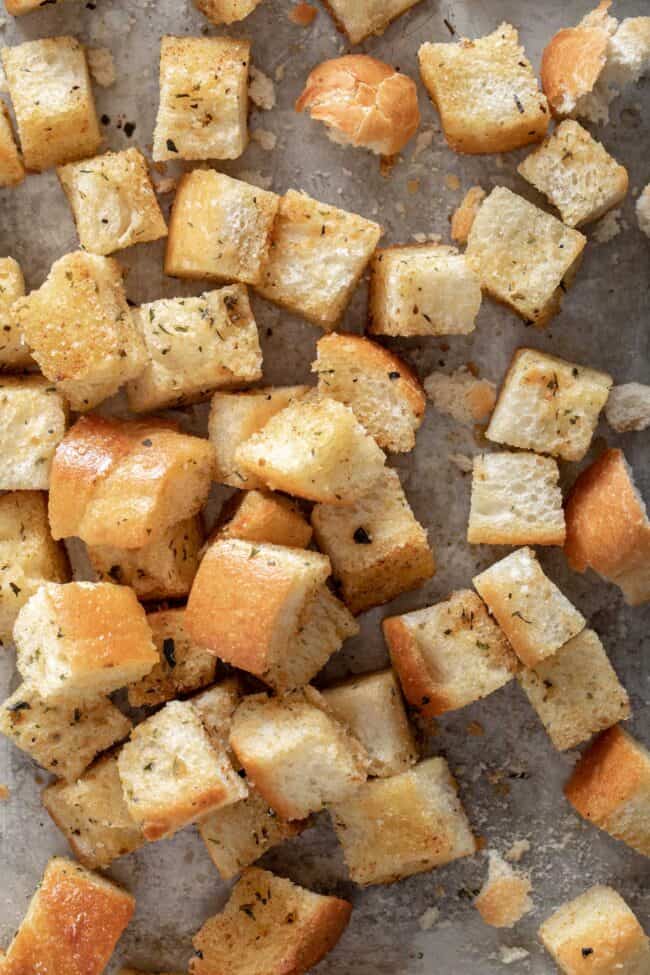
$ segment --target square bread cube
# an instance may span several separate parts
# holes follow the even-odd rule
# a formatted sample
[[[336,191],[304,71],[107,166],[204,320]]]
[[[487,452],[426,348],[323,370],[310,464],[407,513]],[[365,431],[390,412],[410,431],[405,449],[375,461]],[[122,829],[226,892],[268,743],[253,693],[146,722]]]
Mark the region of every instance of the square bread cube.
[[[545,727],[555,747],[561,751],[573,748],[596,734],[629,717],[631,713],[628,695],[618,678],[596,633],[588,628],[565,644],[555,655],[520,673],[519,681]]]
[[[471,502],[467,539],[472,544],[517,545],[563,545],[566,531],[561,491],[559,485],[559,471],[556,460],[531,453],[498,452],[474,457]]]
[[[256,289],[262,296],[326,330],[333,329],[339,322],[356,286],[360,280],[382,233],[380,225],[356,214],[320,202],[301,192],[290,190],[282,198],[273,228],[271,250]]]
[[[296,548],[307,548],[312,538],[312,528],[295,502],[287,498],[251,489],[235,495],[222,507],[216,530],[211,540],[219,538],[237,538],[251,542],[259,542]]]
[[[534,667],[551,656],[585,628],[586,620],[544,572],[533,550],[526,547],[513,552],[473,578],[473,584],[506,636],[516,654],[527,667]]]
[[[21,269],[17,261],[10,257],[0,258],[0,372],[6,370],[14,372],[23,370],[32,364],[32,360],[29,350],[24,342],[16,321],[11,311],[11,307],[15,301],[25,295],[25,285]]]
[[[485,606],[474,592],[462,590],[452,594],[448,599],[430,607],[385,619],[382,625],[394,668],[398,675],[406,698],[410,705],[425,717],[436,716],[465,706],[489,695],[509,682],[518,670],[518,661],[503,633],[490,617]]]
[[[48,490],[52,465],[55,451],[65,434],[68,413],[66,401],[51,382],[40,376],[13,377],[0,375],[0,490]]]
[[[250,56],[250,42],[229,37],[180,37],[164,36],[161,41],[160,62],[160,100],[153,141],[153,157],[155,161],[175,160],[235,159],[242,155],[248,141],[247,121],[248,111],[248,80]]]
[[[444,135],[450,147],[458,152],[475,154],[507,152],[541,140],[548,129],[550,114],[546,96],[541,92],[531,64],[526,57],[516,29],[508,23],[502,23],[492,34],[473,40],[465,39],[452,43],[425,43],[420,47],[418,55],[422,80],[439,112]]]
[[[396,471],[386,467],[381,477],[366,494],[350,506],[319,504],[312,510],[312,523],[317,544],[330,559],[334,576],[340,584],[343,597],[351,612],[356,614],[390,601],[401,593],[417,588],[435,573],[434,555],[425,531],[413,514]]]
[[[215,388],[240,385],[260,379],[262,375],[262,359],[257,326],[244,285],[233,285],[195,297],[159,300],[134,310],[133,316],[145,342],[149,360],[143,371],[128,383],[126,388],[130,409],[137,413],[190,404],[208,398]]]
[[[369,308],[369,331],[374,334],[396,336],[426,336],[468,334],[473,331],[482,300],[480,280],[463,255],[451,246],[436,244],[394,246],[377,250],[371,265]]]
[[[509,306],[526,322],[543,327],[559,312],[563,294],[573,281],[587,240],[579,231],[565,226],[561,221],[504,187],[495,187],[480,207],[469,235],[466,256],[468,263],[478,276],[484,291],[497,301]]]
[[[4,102],[0,102],[0,187],[8,187],[17,185],[24,179],[25,171],[22,159],[16,143],[8,110]]]
[[[568,975],[640,975],[650,970],[650,940],[645,934],[637,918],[620,895],[611,887],[593,886],[577,898],[560,906],[541,926],[538,933],[540,939],[562,972]]]
[[[368,757],[364,749],[347,727],[334,718],[318,691],[309,687],[282,697],[270,698],[265,695],[246,696],[234,715],[230,735],[230,744],[255,788],[280,817],[289,820],[302,819],[332,803],[350,797],[367,779]]]
[[[488,874],[482,887],[474,901],[474,905],[485,923],[495,928],[511,928],[534,908],[530,898],[531,882],[528,875],[515,870],[496,852],[491,850],[488,855],[489,859]]]
[[[159,660],[144,611],[133,591],[126,587],[104,583],[72,582],[67,584],[46,583],[31,597],[20,611],[14,627],[18,669],[25,681],[31,684],[46,702],[62,698],[78,702],[81,698],[110,693],[147,674]]]
[[[73,213],[82,249],[98,255],[107,255],[135,244],[153,241],[167,236],[167,228],[151,182],[146,160],[138,149],[131,148],[120,152],[111,152],[57,168],[57,174]]]
[[[475,852],[476,842],[457,793],[457,787],[444,758],[431,758],[393,777],[368,781],[346,800],[333,805],[331,811],[334,827],[343,851],[351,879],[362,886],[391,883],[408,876],[427,871]]]
[[[234,887],[222,913],[207,920],[192,941],[197,954],[189,963],[189,975],[215,975],[222,972],[235,975],[305,975],[334,947],[348,924],[352,907],[347,901],[313,893],[265,870],[248,868]]]
[[[53,382],[75,411],[84,412],[111,396],[128,380],[136,376],[146,364],[145,347],[133,321],[124,290],[122,267],[113,259],[76,251],[55,261],[41,287],[15,303],[12,311],[25,340],[44,375]]]
[[[204,727],[191,702],[170,701],[158,712],[137,726],[118,755],[118,767],[128,810],[149,842],[172,835],[180,829],[214,810],[244,798],[247,794],[247,787],[234,770],[224,749],[219,749]]]
[[[28,170],[40,172],[46,169],[95,154],[101,143],[102,138],[96,113],[85,51],[79,41],[69,35],[30,41],[2,50],[1,57],[16,118],[25,166]]]
[[[270,252],[272,227],[281,201],[279,196],[256,186],[215,171],[196,169],[182,177],[177,190],[171,215],[165,260],[165,273],[172,277],[213,280],[220,283],[232,281],[254,285],[259,282]]]
[[[346,33],[351,44],[357,44],[372,34],[380,34],[396,18],[414,6],[420,0],[327,0],[325,5],[331,13],[338,27]]]
[[[600,412],[607,400],[613,381],[609,374],[532,349],[520,348],[515,352],[502,386],[485,435],[488,439],[498,443],[561,457],[568,461],[581,461],[588,451]]]

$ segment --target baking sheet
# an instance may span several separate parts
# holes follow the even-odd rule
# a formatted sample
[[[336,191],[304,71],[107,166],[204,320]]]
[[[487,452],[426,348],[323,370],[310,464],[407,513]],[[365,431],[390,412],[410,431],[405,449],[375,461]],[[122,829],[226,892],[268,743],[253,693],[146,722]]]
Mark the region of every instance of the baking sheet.
[[[476,832],[503,853],[516,839],[528,839],[532,845],[521,864],[532,871],[535,911],[510,932],[485,927],[467,897],[483,883],[487,861],[480,855],[394,885],[361,891],[350,884],[326,814],[306,834],[267,855],[261,863],[315,889],[349,897],[354,903],[353,921],[338,947],[317,969],[324,974],[496,975],[510,958],[512,970],[542,975],[555,968],[536,941],[536,927],[559,902],[600,881],[617,887],[650,931],[649,861],[577,819],[560,792],[578,753],[557,754],[515,682],[482,702],[444,717],[424,745],[425,755],[444,754],[459,780],[462,797]],[[290,0],[266,0],[250,18],[224,32],[252,38],[254,63],[274,79],[278,102],[272,111],[252,110],[251,128],[272,131],[278,139],[273,153],[253,142],[239,161],[216,167],[270,185],[276,192],[298,187],[320,199],[382,221],[386,243],[407,242],[415,235],[438,234],[447,241],[449,217],[470,185],[506,185],[541,202],[514,170],[523,153],[486,157],[460,157],[447,149],[417,73],[416,49],[426,40],[449,41],[448,21],[459,35],[480,36],[506,20],[518,26],[528,54],[537,67],[544,42],[560,27],[576,22],[591,6],[589,0],[424,0],[385,32],[360,46],[418,79],[423,132],[431,132],[431,143],[416,154],[413,141],[388,179],[381,175],[376,157],[332,144],[318,125],[294,113],[293,105],[309,69],[347,48],[321,6],[312,27],[305,30],[289,22]],[[610,371],[617,382],[649,380],[650,244],[636,229],[633,198],[649,180],[650,80],[615,102],[611,124],[596,133],[630,171],[631,193],[622,210],[623,232],[609,243],[590,242],[581,271],[558,316],[544,333],[527,329],[513,314],[485,299],[475,333],[465,338],[391,341],[421,375],[473,361],[487,378],[500,381],[514,348],[523,343]],[[118,149],[136,144],[149,154],[157,101],[157,57],[161,34],[199,34],[208,24],[187,0],[69,0],[14,21],[7,15],[0,27],[0,44],[71,32],[90,45],[110,47],[118,67],[115,86],[96,90],[98,110],[111,118],[105,128],[107,148]],[[471,481],[449,461],[449,454],[478,452],[473,435],[430,410],[411,454],[393,458],[416,514],[428,529],[437,553],[438,573],[427,585],[362,618],[362,632],[329,664],[327,678],[377,668],[387,661],[378,621],[387,614],[425,606],[470,583],[473,574],[506,552],[464,543]],[[191,954],[191,934],[224,903],[227,892],[193,828],[116,862],[110,872],[137,896],[137,911],[114,960],[156,970],[184,969]],[[0,803],[0,945],[8,944],[51,854],[68,854],[67,846],[40,804],[39,793],[48,776],[4,740],[0,741],[0,781],[11,788],[10,802]],[[541,549],[541,563],[598,631],[633,701],[632,732],[650,743],[650,607],[627,609],[618,591],[595,578],[570,573],[560,552]],[[23,267],[29,288],[39,286],[53,260],[78,246],[72,219],[53,172],[30,177],[16,190],[0,190],[0,256],[14,255]],[[263,341],[265,382],[306,382],[320,331],[255,298],[254,305]],[[201,286],[167,279],[161,273],[164,243],[141,245],[116,256],[130,268],[126,289],[133,302],[200,292]],[[650,495],[646,432],[618,437],[602,425],[589,458],[606,442],[623,446],[647,499]],[[0,693],[5,697],[18,683],[12,648],[0,652]],[[362,286],[350,305],[343,328],[362,331],[366,296]],[[647,0],[620,0],[615,9],[619,18],[647,12]],[[186,412],[194,428],[205,423],[205,407]],[[572,483],[578,466],[562,464],[563,484]],[[467,733],[472,721],[483,727],[482,736]],[[127,121],[136,124],[131,138],[124,133]]]

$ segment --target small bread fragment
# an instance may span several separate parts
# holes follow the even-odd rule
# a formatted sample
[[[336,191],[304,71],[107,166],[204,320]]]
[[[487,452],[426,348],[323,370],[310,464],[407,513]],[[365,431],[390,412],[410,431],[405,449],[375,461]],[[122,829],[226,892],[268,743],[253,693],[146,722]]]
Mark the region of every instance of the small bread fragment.
[[[650,184],[648,184],[639,196],[636,202],[635,207],[639,229],[648,237],[650,237]]]
[[[496,400],[496,388],[490,381],[476,378],[468,367],[461,367],[449,375],[436,371],[430,374],[424,381],[424,388],[427,396],[432,402],[436,410],[451,417],[461,424],[472,426],[487,419],[493,410]]]
[[[296,504],[288,498],[255,490],[248,490],[233,496],[222,509],[216,530],[211,539],[224,538],[236,538],[255,543],[260,542],[294,548],[307,548],[312,538],[312,529],[309,523]]]
[[[474,904],[485,923],[496,928],[511,928],[534,908],[529,895],[531,890],[531,883],[528,875],[513,869],[497,852],[489,850],[489,858],[488,875],[478,895],[474,900]]]
[[[65,435],[68,415],[67,403],[51,382],[40,376],[17,377],[0,375],[0,490],[38,491],[47,490],[50,485],[51,471],[55,451]]]
[[[25,178],[25,171],[21,155],[15,140],[8,109],[4,102],[0,102],[0,187],[10,187],[19,184]]]
[[[22,371],[30,366],[33,362],[28,348],[23,339],[19,328],[11,309],[14,302],[25,295],[25,285],[23,276],[20,266],[16,260],[10,257],[0,258],[0,372],[6,371],[17,372]]]
[[[485,197],[486,193],[481,186],[473,186],[468,190],[460,204],[452,216],[450,232],[452,240],[459,244],[466,244],[476,216]]]
[[[238,676],[233,676],[225,679],[193,696],[190,701],[208,734],[215,742],[220,750],[225,749],[233,766],[239,769],[228,742],[233,715],[244,694],[243,684]]]
[[[351,44],[356,45],[366,38],[373,34],[381,34],[392,21],[417,4],[419,0],[353,0],[327,0],[325,5],[330,12],[336,24],[347,36]]]
[[[260,4],[262,0],[194,0],[195,5],[214,25],[229,24],[244,20]]]
[[[614,430],[620,433],[632,431],[641,431],[650,426],[650,386],[633,382],[612,387],[605,409],[606,420]]]

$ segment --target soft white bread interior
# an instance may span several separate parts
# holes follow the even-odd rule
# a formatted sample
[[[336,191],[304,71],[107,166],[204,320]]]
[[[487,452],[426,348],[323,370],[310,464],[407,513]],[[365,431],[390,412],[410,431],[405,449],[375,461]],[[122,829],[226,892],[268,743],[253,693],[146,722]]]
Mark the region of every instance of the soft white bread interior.
[[[622,433],[632,431],[641,431],[650,426],[650,386],[634,382],[614,386],[611,390],[605,409],[605,415],[608,423],[617,432]]]
[[[14,302],[25,295],[25,284],[21,268],[17,261],[11,257],[2,257],[0,261],[0,372],[8,371],[19,372],[29,367],[33,361],[11,309]],[[0,186],[2,167],[2,151],[0,147]],[[2,117],[0,108],[0,127]]]
[[[436,370],[423,380],[425,392],[437,411],[448,415],[461,424],[472,426],[486,420],[493,410],[496,400],[496,387],[490,381],[478,378],[466,367],[461,367],[449,375]]]
[[[46,490],[50,487],[51,470],[55,451],[65,435],[68,416],[67,402],[54,385],[42,376],[10,376],[0,375],[0,408],[2,412],[2,425],[0,429],[0,490],[15,491],[29,491]]]
[[[511,928],[534,908],[530,897],[531,883],[529,876],[512,868],[496,851],[490,850],[488,856],[488,873],[480,892],[474,900],[474,904],[485,923],[496,928]]]

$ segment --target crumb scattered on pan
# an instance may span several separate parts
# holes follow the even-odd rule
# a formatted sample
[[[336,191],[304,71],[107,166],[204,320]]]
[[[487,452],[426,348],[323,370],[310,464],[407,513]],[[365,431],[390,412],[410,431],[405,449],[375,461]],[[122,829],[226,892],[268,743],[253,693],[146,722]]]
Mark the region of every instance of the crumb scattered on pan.
[[[249,96],[252,102],[259,108],[265,110],[270,110],[275,106],[276,102],[275,86],[273,80],[267,75],[255,66],[251,66],[250,72],[249,91]]]
[[[108,48],[100,47],[89,47],[86,51],[89,69],[93,79],[96,83],[102,87],[110,87],[116,82],[116,74],[114,61],[112,53]]]
[[[451,222],[451,236],[454,241],[458,243],[467,243],[468,237],[479,209],[486,195],[485,191],[479,186],[473,186],[466,193],[460,205],[453,214]]]
[[[238,173],[238,178],[244,181],[252,184],[264,189],[269,189],[272,185],[272,177],[264,175],[257,170],[244,170]]]
[[[8,800],[10,796],[10,792],[9,788],[5,785],[0,785],[0,801],[4,801]]]
[[[475,721],[471,721],[467,726],[466,730],[468,734],[472,736],[477,737],[483,736],[485,732],[483,726],[479,722]]]
[[[438,908],[433,906],[423,912],[423,913],[418,920],[419,927],[424,931],[430,930],[437,922],[439,918],[440,912]]]
[[[428,234],[420,233],[416,233],[412,235],[412,239],[419,243],[424,243],[431,242],[436,243],[441,240],[441,235],[434,233]]]
[[[276,147],[277,139],[275,133],[261,128],[251,131],[251,139],[258,144],[265,151],[271,151]]]
[[[449,461],[463,473],[468,473],[472,471],[473,467],[473,459],[467,455],[454,453],[449,455]]]
[[[521,839],[514,842],[505,854],[505,859],[510,862],[518,863],[526,853],[530,851],[531,845],[527,839]]]
[[[434,135],[433,129],[426,129],[421,131],[420,131],[416,138],[414,150],[412,154],[412,158],[413,160],[417,159],[419,155],[429,147],[432,143]]]
[[[461,185],[459,177],[456,174],[450,173],[445,175],[445,184],[448,189],[453,191],[457,191]]]
[[[598,243],[606,243],[615,238],[624,228],[620,209],[616,209],[608,213],[596,224],[591,238]]]
[[[420,187],[420,180],[416,178],[415,179],[411,179],[407,181],[407,189],[410,194],[414,194],[418,192]]]
[[[170,177],[166,177],[154,183],[155,192],[159,195],[164,195],[174,191],[177,185],[177,179]]]
[[[289,13],[289,19],[295,24],[302,27],[306,27],[310,25],[317,15],[317,11],[311,4],[304,2],[300,2],[293,7]]]
[[[499,957],[501,962],[505,965],[509,965],[525,959],[529,957],[529,952],[521,947],[501,945],[499,949]]]

